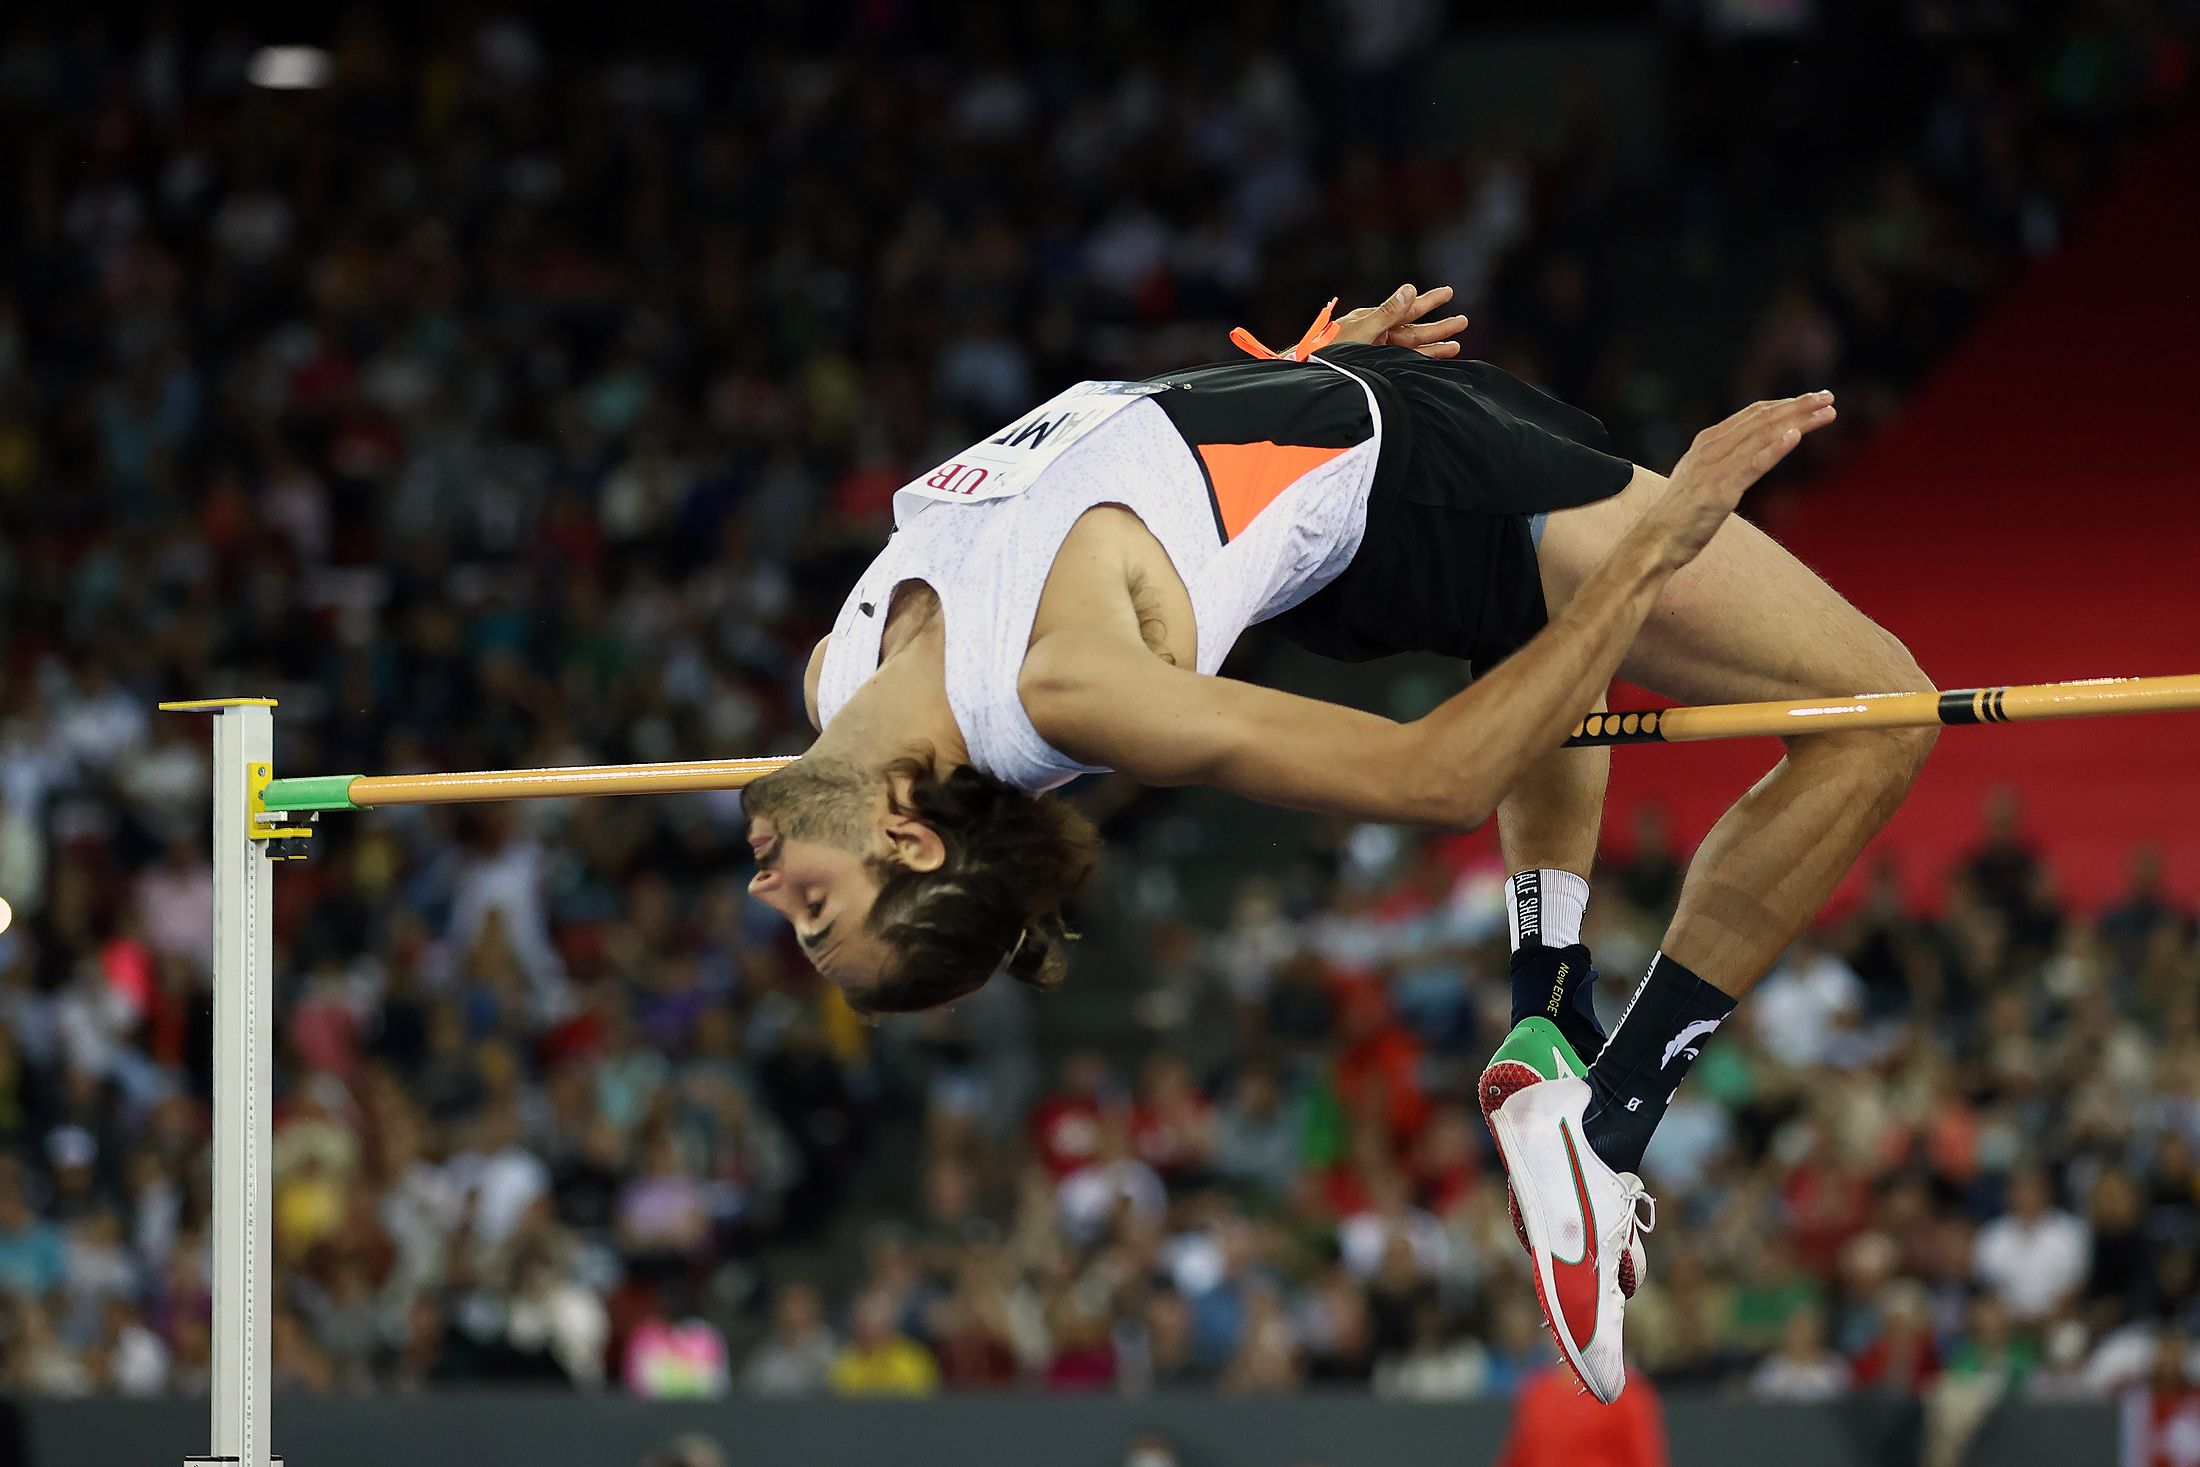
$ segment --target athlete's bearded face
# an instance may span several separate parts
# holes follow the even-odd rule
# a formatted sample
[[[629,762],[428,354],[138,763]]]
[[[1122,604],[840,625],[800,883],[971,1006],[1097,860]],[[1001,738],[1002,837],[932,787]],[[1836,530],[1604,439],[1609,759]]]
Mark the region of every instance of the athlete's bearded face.
[[[890,962],[887,950],[868,930],[868,921],[893,849],[885,826],[891,817],[886,780],[845,761],[804,758],[751,783],[742,794],[750,845],[758,864],[749,892],[792,922],[806,954],[820,973],[855,997],[885,974]]]

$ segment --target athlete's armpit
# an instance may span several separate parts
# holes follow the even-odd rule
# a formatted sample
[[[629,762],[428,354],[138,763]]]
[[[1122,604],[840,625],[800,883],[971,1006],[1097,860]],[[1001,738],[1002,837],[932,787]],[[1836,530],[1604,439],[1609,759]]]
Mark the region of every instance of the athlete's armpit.
[[[1415,729],[1379,715],[1169,665],[1113,638],[1058,632],[1033,643],[1020,675],[1019,692],[1027,714],[1046,742],[1079,762],[1112,768],[1153,786],[1208,785],[1264,803],[1351,818],[1463,828],[1478,824],[1490,809],[1479,792],[1426,766]]]
[[[806,714],[814,729],[822,733],[822,723],[820,715],[820,691],[822,674],[828,653],[831,638],[829,634],[816,642],[806,668],[803,686]]]

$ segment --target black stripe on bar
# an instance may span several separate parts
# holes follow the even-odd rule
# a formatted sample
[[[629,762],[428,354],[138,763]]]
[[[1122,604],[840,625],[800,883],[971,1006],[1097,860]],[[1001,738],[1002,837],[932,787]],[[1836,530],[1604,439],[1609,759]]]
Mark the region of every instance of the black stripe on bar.
[[[1975,724],[1982,721],[1977,709],[1977,689],[1943,691],[1938,700],[1937,712],[1941,724],[1950,726]]]
[[[1988,697],[1989,712],[1995,722],[2009,722],[2003,706],[2007,687],[1996,687],[1989,692]]]

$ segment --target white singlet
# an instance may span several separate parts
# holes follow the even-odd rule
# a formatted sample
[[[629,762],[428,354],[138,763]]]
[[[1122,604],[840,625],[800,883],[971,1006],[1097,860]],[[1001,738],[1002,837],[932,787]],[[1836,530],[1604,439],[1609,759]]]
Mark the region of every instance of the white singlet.
[[[976,768],[1034,795],[1096,770],[1064,756],[1038,734],[1019,700],[1018,681],[1044,585],[1064,539],[1086,510],[1118,504],[1137,516],[1167,552],[1194,606],[1197,672],[1215,674],[1244,629],[1308,599],[1342,572],[1360,546],[1381,438],[1381,415],[1373,394],[1356,374],[1318,357],[1308,363],[1248,363],[1171,375],[1152,383],[1082,383],[896,493],[894,534],[851,591],[834,625],[817,692],[821,721],[828,724],[877,667],[885,620],[897,586],[920,580],[936,593],[944,619],[946,696]],[[1356,427],[1309,442],[1290,431],[1290,418],[1347,415]],[[1313,403],[1306,413],[1274,413],[1278,398]],[[1267,407],[1247,415],[1247,382]]]

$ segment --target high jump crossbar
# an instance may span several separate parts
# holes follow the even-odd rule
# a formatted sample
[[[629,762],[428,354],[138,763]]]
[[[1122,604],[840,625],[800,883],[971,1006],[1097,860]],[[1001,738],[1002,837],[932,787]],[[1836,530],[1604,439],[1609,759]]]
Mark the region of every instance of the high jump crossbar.
[[[1747,703],[1594,713],[1577,725],[1566,744],[1575,747],[1707,740],[1871,729],[2033,721],[2146,712],[2200,710],[2200,674],[1853,696],[1837,700]],[[556,768],[370,776],[347,775],[273,779],[264,790],[264,806],[270,812],[329,811],[383,806],[735,790],[790,761],[769,757]]]
[[[213,714],[214,1088],[212,1452],[184,1459],[187,1467],[282,1467],[269,1453],[271,1271],[269,1213],[272,1083],[273,937],[272,863],[301,856],[320,812],[404,805],[735,790],[790,761],[758,758],[464,773],[274,778],[271,698],[221,698],[161,703],[163,711]],[[1933,726],[2007,723],[2134,713],[2200,710],[2200,674],[1856,696],[1851,698],[1599,712],[1577,725],[1567,745],[1583,747]]]

